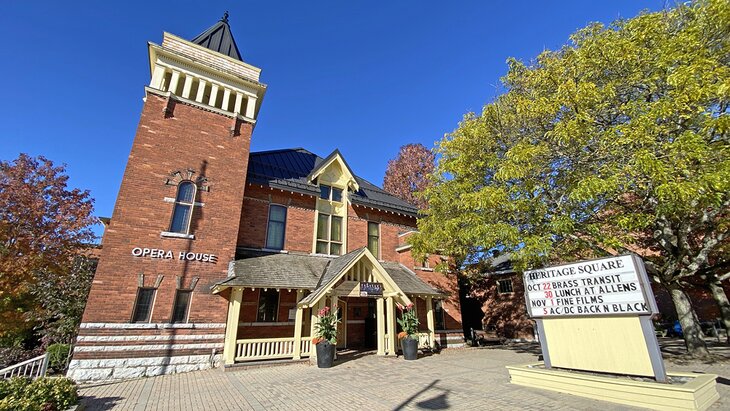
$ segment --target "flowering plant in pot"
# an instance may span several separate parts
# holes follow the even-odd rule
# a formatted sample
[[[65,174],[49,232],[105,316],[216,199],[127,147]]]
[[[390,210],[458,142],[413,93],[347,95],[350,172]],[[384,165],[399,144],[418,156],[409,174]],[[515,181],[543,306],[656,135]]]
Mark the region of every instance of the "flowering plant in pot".
[[[402,340],[401,345],[403,350],[404,358],[407,360],[413,360],[417,359],[418,341],[418,327],[420,323],[418,319],[416,311],[412,303],[404,307],[398,302],[397,307],[401,314],[401,318],[396,319],[399,325],[400,325],[403,331],[398,334],[398,338]]]
[[[315,344],[317,352],[317,364],[319,368],[328,368],[332,366],[336,344],[337,325],[339,322],[337,309],[332,310],[326,306],[318,312],[318,321],[315,325],[315,335],[312,341]]]

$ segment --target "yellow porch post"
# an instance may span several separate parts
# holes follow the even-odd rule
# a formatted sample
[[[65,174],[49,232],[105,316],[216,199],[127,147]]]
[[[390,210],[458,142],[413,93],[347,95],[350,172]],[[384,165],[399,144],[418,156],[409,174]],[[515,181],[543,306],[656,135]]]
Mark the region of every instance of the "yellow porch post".
[[[226,365],[230,365],[234,364],[235,360],[236,343],[237,337],[240,311],[243,291],[241,288],[232,288],[230,296],[224,344],[224,362]]]
[[[429,333],[429,343],[432,348],[435,348],[435,326],[433,304],[432,297],[428,296],[426,299],[427,311],[427,325]]]
[[[301,340],[303,321],[303,309],[297,305],[296,310],[295,323],[294,344],[293,360],[297,360],[301,358]],[[301,299],[303,295],[302,290],[297,290],[297,304]]]
[[[387,325],[388,333],[389,349],[387,355],[393,356],[396,355],[396,347],[395,340],[396,342],[395,327],[395,311],[394,300],[392,296],[387,298]]]
[[[314,338],[315,334],[315,327],[319,320],[318,315],[319,310],[323,307],[324,303],[323,298],[315,305],[310,306],[311,310],[311,316],[310,337]],[[316,350],[314,344],[310,351],[310,358],[316,358]]]
[[[377,355],[385,355],[384,344],[385,329],[384,318],[384,298],[377,298],[376,305],[377,331]]]

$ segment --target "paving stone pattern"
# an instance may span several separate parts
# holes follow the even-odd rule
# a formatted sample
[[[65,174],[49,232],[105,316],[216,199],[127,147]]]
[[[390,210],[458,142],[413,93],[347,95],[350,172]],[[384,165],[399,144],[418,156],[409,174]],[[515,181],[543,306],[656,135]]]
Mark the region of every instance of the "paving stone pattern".
[[[510,384],[506,365],[536,361],[534,353],[519,349],[489,348],[447,349],[440,354],[420,358],[416,361],[406,361],[402,358],[381,357],[371,354],[357,354],[339,359],[333,368],[323,369],[305,364],[243,369],[225,373],[218,369],[139,379],[122,382],[83,385],[81,391],[86,410],[321,410],[408,410],[412,409],[497,410],[622,410],[636,409],[554,392],[522,387]],[[730,409],[730,368],[726,362],[710,365],[700,364],[668,365],[669,370],[696,372],[713,372],[722,375],[717,384],[721,399],[711,409]]]

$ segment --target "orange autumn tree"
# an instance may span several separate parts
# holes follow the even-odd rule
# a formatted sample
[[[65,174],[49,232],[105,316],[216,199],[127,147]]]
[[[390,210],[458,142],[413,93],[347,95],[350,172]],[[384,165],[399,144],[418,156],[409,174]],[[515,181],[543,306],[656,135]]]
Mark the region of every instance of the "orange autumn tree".
[[[401,147],[396,158],[389,161],[386,170],[383,185],[384,190],[416,206],[422,210],[426,208],[427,204],[424,199],[416,194],[423,191],[429,186],[430,182],[429,176],[434,171],[435,165],[435,154],[430,150],[421,144],[408,144]]]
[[[35,325],[33,319],[41,308],[41,303],[31,292],[42,276],[50,274],[62,276],[72,272],[74,260],[95,238],[90,226],[96,221],[92,214],[93,202],[87,190],[71,189],[67,187],[68,179],[64,166],[56,166],[49,160],[41,156],[35,158],[22,154],[12,162],[0,161],[0,345],[15,345],[26,337]]]

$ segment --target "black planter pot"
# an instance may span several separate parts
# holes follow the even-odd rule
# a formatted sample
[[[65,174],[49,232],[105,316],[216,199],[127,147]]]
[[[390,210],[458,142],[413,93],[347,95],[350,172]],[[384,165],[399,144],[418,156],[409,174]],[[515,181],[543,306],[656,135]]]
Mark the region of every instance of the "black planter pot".
[[[406,360],[416,360],[418,351],[418,340],[410,338],[411,337],[407,337],[402,340],[401,344],[403,352],[404,358]]]
[[[317,362],[318,368],[330,368],[333,364],[334,356],[336,347],[328,341],[320,342],[321,343],[316,344]]]

